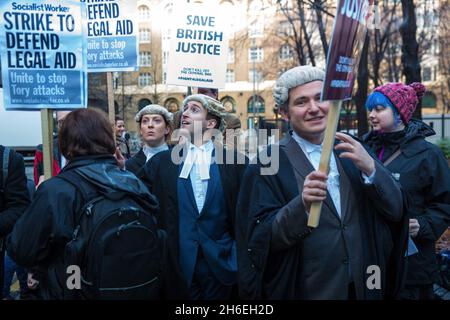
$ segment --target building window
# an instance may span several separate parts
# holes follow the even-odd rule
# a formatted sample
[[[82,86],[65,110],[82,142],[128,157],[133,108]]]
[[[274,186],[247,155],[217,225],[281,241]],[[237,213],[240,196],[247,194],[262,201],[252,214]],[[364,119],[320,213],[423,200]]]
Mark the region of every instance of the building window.
[[[255,71],[254,69],[250,69],[249,74],[249,82],[254,82],[252,81],[261,82],[263,81],[263,77],[262,72],[257,70]]]
[[[232,113],[236,112],[236,104],[235,100],[231,97],[230,96],[226,96],[220,100],[222,104],[226,110],[227,112]]]
[[[179,101],[175,98],[169,98],[164,102],[164,106],[171,112],[177,112],[179,109],[180,111],[180,105]]]
[[[118,88],[119,84],[119,72],[113,72],[113,88],[116,90]],[[122,76],[123,77],[123,73]],[[123,78],[121,79],[123,80]]]
[[[257,19],[257,20],[250,24],[249,29],[249,37],[251,38],[262,37],[264,32],[264,24],[260,21],[262,20]]]
[[[251,96],[248,101],[248,105],[247,110],[249,114],[256,112],[257,113],[264,113],[265,111],[265,102],[263,98],[261,96],[257,95],[255,96]],[[255,106],[255,108],[253,108],[253,103]]]
[[[279,0],[277,10],[280,11],[288,11],[293,9],[293,7],[291,1],[292,0]]]
[[[293,28],[292,24],[288,21],[284,21],[280,23],[278,27],[278,35],[282,37],[294,36],[293,35]]]
[[[226,81],[227,83],[231,83],[235,82],[235,74],[233,70],[229,69],[227,69],[226,74]]]
[[[163,54],[163,64],[166,65],[168,61],[168,51],[164,51]]]
[[[430,53],[431,55],[435,55],[439,54],[439,40],[437,39],[436,39],[432,40],[432,41],[430,49]]]
[[[141,73],[139,76],[139,86],[142,87],[147,86],[152,84],[152,78],[150,73]]]
[[[163,83],[165,84],[167,81],[167,72],[163,72]]]
[[[142,42],[150,42],[151,40],[151,33],[149,29],[140,29],[139,32],[139,41]]]
[[[437,100],[436,96],[433,92],[429,91],[427,91],[423,97],[422,100],[422,107],[425,108],[436,108],[437,104]]]
[[[141,99],[138,103],[138,110],[140,110],[147,106],[148,105],[152,104],[151,100],[147,99]]]
[[[233,48],[229,47],[228,50],[228,63],[234,63],[235,61],[235,53]]]
[[[291,46],[287,45],[283,45],[280,49],[279,54],[279,58],[280,60],[284,60],[291,59],[293,56],[293,50]]]
[[[144,5],[140,5],[138,9],[139,15],[139,19],[142,20],[146,20],[150,19],[150,11],[148,7]]]
[[[139,56],[140,66],[145,67],[151,66],[151,53],[149,52],[140,52]]]
[[[253,47],[249,49],[249,61],[252,62],[262,62],[264,58],[264,53],[263,48],[259,47]]]
[[[430,81],[434,80],[432,78],[432,68],[430,67],[423,67],[422,72],[422,77],[423,81]]]

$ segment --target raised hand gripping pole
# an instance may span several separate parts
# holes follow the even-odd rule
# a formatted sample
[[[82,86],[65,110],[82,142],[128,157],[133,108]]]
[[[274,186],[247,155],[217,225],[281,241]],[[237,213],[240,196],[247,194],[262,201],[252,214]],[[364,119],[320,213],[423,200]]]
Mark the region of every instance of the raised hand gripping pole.
[[[319,171],[328,174],[329,169],[329,165],[334,144],[335,136],[339,120],[340,111],[342,106],[342,100],[332,100],[330,108],[328,113],[327,126],[325,132],[321,157],[319,167]],[[311,206],[310,212],[308,220],[308,226],[314,228],[318,227],[319,223],[322,205],[322,202],[313,202]]]

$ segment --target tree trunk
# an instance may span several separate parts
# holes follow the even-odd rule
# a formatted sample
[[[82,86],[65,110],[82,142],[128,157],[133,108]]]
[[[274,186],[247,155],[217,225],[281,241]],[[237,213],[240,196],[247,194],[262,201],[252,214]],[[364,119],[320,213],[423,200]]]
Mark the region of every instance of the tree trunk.
[[[322,17],[322,12],[318,8],[323,6],[323,1],[319,0],[315,0],[314,2],[315,6],[315,10],[317,18],[318,27],[321,41],[324,52],[324,56],[327,57],[328,50],[328,46],[326,34],[324,25]]]
[[[415,7],[413,1],[409,0],[401,0],[402,6],[403,22],[400,28],[400,32],[402,37],[402,57],[403,73],[407,84],[414,82],[421,82],[421,77],[420,60],[418,54],[418,44],[416,39],[417,23],[416,25]],[[416,118],[421,119],[421,103],[419,103],[413,115]]]
[[[368,66],[368,50],[370,39],[369,31],[367,32],[362,51],[358,69],[357,82],[358,80],[358,88],[354,99],[356,107],[358,124],[358,136],[360,137],[364,134],[368,132],[367,113],[365,107],[365,103],[367,98],[368,88],[369,75]]]
[[[308,32],[305,21],[305,15],[304,8],[303,4],[301,0],[297,0],[298,6],[298,11],[301,24],[301,28],[303,32],[305,39],[306,45],[308,50],[308,54],[310,61],[313,66],[316,66],[313,49],[312,48],[310,39],[310,35]]]

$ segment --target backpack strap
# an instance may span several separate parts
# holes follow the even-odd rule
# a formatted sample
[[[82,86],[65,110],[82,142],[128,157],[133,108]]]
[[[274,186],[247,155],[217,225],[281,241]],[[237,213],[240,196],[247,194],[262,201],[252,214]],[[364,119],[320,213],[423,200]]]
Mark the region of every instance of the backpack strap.
[[[0,190],[4,190],[6,186],[6,182],[8,174],[9,162],[10,155],[11,151],[10,148],[6,147],[4,147],[2,159],[2,182],[0,186]]]
[[[399,147],[390,157],[383,162],[383,165],[386,166],[388,165],[394,160],[401,154],[401,150]]]
[[[74,228],[72,236],[74,240],[77,238],[80,228],[80,224],[83,216],[89,211],[91,211],[93,204],[102,198],[94,188],[87,182],[74,171],[76,170],[69,170],[61,173],[54,177],[61,179],[74,186],[76,190],[80,192],[82,196],[82,204],[79,211],[76,214],[73,221],[74,225]]]
[[[56,176],[55,177],[63,180],[69,183],[75,187],[75,189],[79,191],[82,195],[84,201],[87,201],[93,197],[93,192],[91,191],[86,190],[86,185],[87,185],[79,175],[71,170],[69,171],[62,172]]]

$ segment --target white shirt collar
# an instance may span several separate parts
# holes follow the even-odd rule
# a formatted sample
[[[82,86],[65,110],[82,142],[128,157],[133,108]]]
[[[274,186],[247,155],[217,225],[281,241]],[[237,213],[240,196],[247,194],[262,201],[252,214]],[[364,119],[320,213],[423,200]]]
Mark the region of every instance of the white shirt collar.
[[[319,151],[321,154],[322,148],[322,144],[318,145],[319,144],[314,144],[308,141],[301,137],[294,131],[293,130],[292,135],[293,139],[297,142],[303,151],[307,153],[307,155],[314,151]]]
[[[207,142],[202,145],[198,147],[190,142],[189,145],[188,149],[191,150],[200,150],[209,152],[213,150],[214,149],[214,145],[212,141],[213,140],[208,140]]]
[[[209,170],[209,166],[211,162],[212,152],[214,148],[214,145],[210,139],[206,143],[199,147],[198,147],[191,143],[188,147],[188,151],[179,177],[182,178],[187,179],[192,169],[195,165],[199,166],[199,171],[201,180],[206,180],[210,179]]]
[[[146,157],[146,161],[150,160],[154,155],[162,151],[168,150],[168,146],[165,142],[163,145],[156,147],[151,147],[147,145],[144,145],[143,147],[143,151]]]

